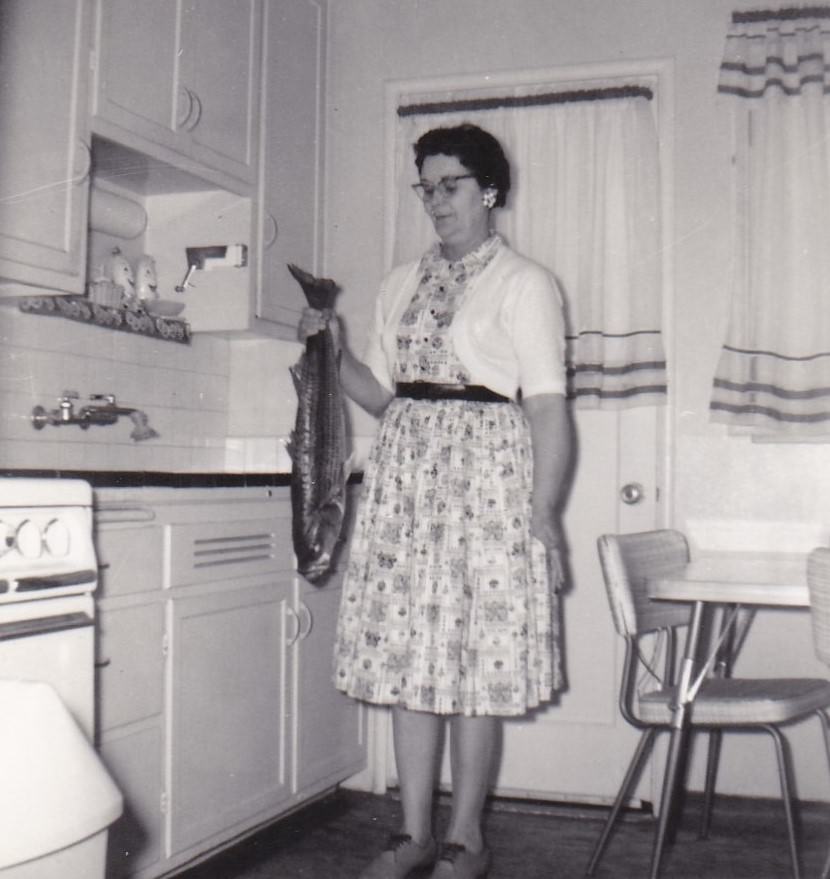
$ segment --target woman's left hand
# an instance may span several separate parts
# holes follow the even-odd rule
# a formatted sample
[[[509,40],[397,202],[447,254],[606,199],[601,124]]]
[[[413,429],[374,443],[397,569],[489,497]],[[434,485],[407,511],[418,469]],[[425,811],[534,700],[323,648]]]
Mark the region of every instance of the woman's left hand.
[[[547,552],[549,572],[551,583],[555,588],[562,584],[564,576],[564,569],[563,552],[564,542],[560,526],[556,516],[546,511],[541,513],[534,511],[531,518],[531,534],[543,544]]]

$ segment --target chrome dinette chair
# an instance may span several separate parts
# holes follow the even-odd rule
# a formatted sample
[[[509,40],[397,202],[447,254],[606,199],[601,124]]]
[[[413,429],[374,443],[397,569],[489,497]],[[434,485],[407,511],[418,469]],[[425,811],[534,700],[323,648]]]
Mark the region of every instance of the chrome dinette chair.
[[[620,535],[602,535],[598,541],[599,556],[615,629],[625,640],[626,651],[619,696],[620,711],[627,722],[643,732],[585,872],[592,876],[605,850],[623,806],[635,786],[659,732],[671,730],[671,706],[676,684],[675,659],[678,630],[688,625],[692,608],[686,603],[650,600],[646,590],[647,579],[677,571],[689,562],[689,548],[683,533],[667,529]],[[791,768],[788,746],[778,727],[818,714],[828,735],[828,719],[823,710],[830,707],[830,682],[815,678],[747,679],[729,677],[728,663],[720,662],[720,674],[705,678],[687,715],[688,731],[706,730],[711,734],[701,823],[700,838],[707,836],[711,813],[721,732],[732,730],[753,730],[769,732],[775,745],[794,879],[800,879],[799,855],[790,787]],[[643,647],[646,637],[664,636],[662,669],[658,679],[653,660],[645,655]],[[658,830],[649,877],[657,879],[665,838]],[[649,675],[655,683],[654,688],[638,693],[638,682]],[[676,799],[668,794],[668,809]]]
[[[830,667],[830,547],[815,548],[809,555],[807,563],[807,579],[810,596],[813,639],[816,655],[824,663]],[[829,852],[821,874],[821,879],[830,879],[830,852]],[[830,756],[830,730],[824,726],[825,745]]]

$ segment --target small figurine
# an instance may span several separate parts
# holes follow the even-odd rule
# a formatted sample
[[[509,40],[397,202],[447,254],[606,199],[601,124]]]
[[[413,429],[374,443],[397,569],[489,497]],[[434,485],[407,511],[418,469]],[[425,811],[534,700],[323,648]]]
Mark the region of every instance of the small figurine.
[[[154,258],[147,254],[143,254],[136,263],[135,272],[135,288],[138,299],[142,301],[159,299],[156,264]]]
[[[109,258],[105,262],[103,268],[103,276],[122,288],[124,300],[128,302],[135,298],[135,280],[132,268],[126,258],[118,247],[114,247]]]

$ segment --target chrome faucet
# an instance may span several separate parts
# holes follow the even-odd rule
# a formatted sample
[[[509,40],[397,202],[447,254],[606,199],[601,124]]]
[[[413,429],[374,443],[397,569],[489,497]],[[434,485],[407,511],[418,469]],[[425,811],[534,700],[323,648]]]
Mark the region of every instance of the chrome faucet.
[[[134,441],[139,441],[154,438],[160,435],[149,425],[146,413],[131,407],[118,406],[114,394],[94,394],[89,396],[90,404],[84,405],[76,413],[73,402],[80,398],[77,391],[64,391],[58,402],[58,408],[48,411],[41,406],[35,406],[32,411],[31,420],[35,429],[39,430],[48,425],[58,426],[66,424],[76,424],[86,431],[92,424],[101,426],[115,424],[122,415],[130,417],[134,425],[131,437]]]

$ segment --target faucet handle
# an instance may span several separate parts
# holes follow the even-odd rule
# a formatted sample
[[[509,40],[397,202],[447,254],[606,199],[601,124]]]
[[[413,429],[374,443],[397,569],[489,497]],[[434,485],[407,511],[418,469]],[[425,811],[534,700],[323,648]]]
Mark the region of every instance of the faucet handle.
[[[114,394],[91,394],[89,398],[90,401],[99,402],[103,402],[108,405],[112,405],[114,406],[116,402],[116,398]]]
[[[59,402],[64,403],[73,400],[79,399],[80,396],[78,392],[73,390],[64,390]]]

